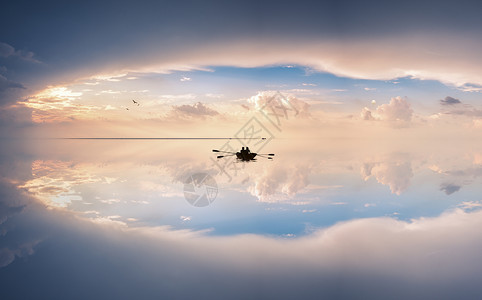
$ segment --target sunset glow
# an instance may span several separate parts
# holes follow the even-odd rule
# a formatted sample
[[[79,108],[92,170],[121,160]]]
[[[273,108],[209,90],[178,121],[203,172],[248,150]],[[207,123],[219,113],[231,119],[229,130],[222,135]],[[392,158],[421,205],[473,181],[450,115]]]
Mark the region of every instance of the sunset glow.
[[[476,1],[302,1],[294,2],[272,1],[114,1],[27,1],[6,2],[0,12],[0,206],[0,299],[482,299],[482,197],[482,74],[481,3]]]

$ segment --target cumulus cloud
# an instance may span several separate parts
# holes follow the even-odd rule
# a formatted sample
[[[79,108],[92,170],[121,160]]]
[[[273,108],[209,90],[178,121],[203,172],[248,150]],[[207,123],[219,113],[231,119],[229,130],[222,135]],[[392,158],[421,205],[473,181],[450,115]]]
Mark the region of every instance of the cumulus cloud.
[[[175,115],[179,116],[190,117],[198,117],[203,118],[207,116],[214,116],[219,115],[219,112],[207,106],[201,102],[197,102],[196,104],[190,105],[187,104],[178,106],[172,106],[172,111]]]
[[[451,105],[460,104],[461,102],[460,100],[449,96],[445,97],[445,98],[440,100],[441,105]]]
[[[375,119],[372,115],[372,113],[369,108],[365,107],[362,110],[361,114],[360,115],[363,121],[364,120],[375,120]]]
[[[392,193],[399,195],[409,187],[411,178],[413,177],[413,173],[410,161],[401,157],[396,158],[389,158],[383,162],[372,162],[364,163],[361,168],[361,176],[365,181],[374,176],[378,182],[384,185],[388,185]]]
[[[398,96],[390,99],[392,100],[387,104],[383,104],[377,107],[375,112],[373,112],[367,107],[363,108],[361,115],[362,120],[379,120],[387,122],[395,127],[404,127],[408,126],[412,118],[413,111],[410,105],[407,100],[403,98]]]
[[[305,165],[300,165],[289,167],[285,167],[277,165],[277,166],[265,168],[263,172],[254,175],[254,185],[249,188],[251,194],[257,197],[262,202],[277,202],[286,198],[286,196],[291,197],[295,196],[295,195],[309,184],[309,179],[310,167]],[[276,195],[281,195],[285,197],[276,197]]]
[[[380,105],[377,109],[377,113],[381,118],[382,120],[386,120],[392,122],[410,122],[413,112],[411,108],[409,103],[404,98],[398,97],[394,97],[396,98],[392,98],[389,104],[384,104]]]
[[[256,110],[259,110],[265,113],[269,116],[275,116],[272,118],[278,120],[281,118],[288,119],[294,117],[307,117],[310,115],[309,110],[309,104],[304,101],[299,99],[291,94],[286,94],[275,91],[261,91],[256,94],[248,99],[248,103],[254,104]]]

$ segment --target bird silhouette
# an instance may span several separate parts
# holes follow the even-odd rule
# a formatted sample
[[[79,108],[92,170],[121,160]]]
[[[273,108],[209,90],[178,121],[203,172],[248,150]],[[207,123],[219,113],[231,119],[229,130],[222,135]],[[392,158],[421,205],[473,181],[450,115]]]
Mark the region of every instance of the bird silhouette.
[[[133,100],[132,100],[135,105],[136,103],[138,107],[140,105],[137,101]]]

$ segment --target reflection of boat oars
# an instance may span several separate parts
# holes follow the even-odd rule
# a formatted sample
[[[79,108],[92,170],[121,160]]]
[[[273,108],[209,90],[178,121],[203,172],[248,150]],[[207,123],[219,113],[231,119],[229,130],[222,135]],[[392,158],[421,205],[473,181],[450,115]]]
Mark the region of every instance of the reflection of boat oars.
[[[258,157],[265,158],[272,160],[274,158],[270,157],[262,156],[258,155]]]

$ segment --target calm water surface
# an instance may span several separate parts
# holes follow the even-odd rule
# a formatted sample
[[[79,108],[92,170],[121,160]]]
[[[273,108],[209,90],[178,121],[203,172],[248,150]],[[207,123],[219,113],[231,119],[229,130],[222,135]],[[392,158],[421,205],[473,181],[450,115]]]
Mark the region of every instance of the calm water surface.
[[[242,145],[235,140],[7,140],[1,158],[2,178],[0,279],[7,284],[5,294],[21,299],[24,294],[12,286],[23,277],[40,294],[55,298],[56,293],[73,298],[97,297],[148,298],[182,296],[186,285],[206,296],[229,297],[228,290],[208,280],[207,274],[222,284],[239,285],[240,299],[254,295],[286,297],[305,287],[314,285],[330,295],[349,298],[369,286],[375,299],[395,290],[407,297],[442,295],[445,288],[455,295],[477,278],[481,270],[479,262],[482,182],[482,146],[481,142],[462,140],[455,143],[437,140],[428,141],[297,139],[274,139],[261,146],[253,144],[249,148],[275,154],[273,161],[261,158],[254,162],[240,162],[229,157],[217,159],[212,149],[240,149]],[[209,194],[209,204],[202,207],[192,205],[186,197],[185,190],[196,195]],[[189,184],[195,174],[209,175],[212,181],[194,187]],[[63,285],[57,289],[47,288],[52,281]],[[310,297],[318,288],[309,288],[303,296]],[[379,281],[387,281],[390,288],[380,288]],[[414,287],[408,291],[402,288],[404,284]],[[282,286],[287,279],[292,286]]]

